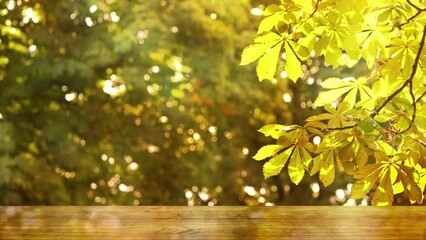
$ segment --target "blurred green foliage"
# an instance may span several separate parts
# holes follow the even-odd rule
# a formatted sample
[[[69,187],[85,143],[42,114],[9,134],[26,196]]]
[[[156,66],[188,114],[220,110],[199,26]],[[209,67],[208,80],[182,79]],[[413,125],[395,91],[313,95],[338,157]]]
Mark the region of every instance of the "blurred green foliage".
[[[335,185],[312,198],[312,183],[318,179],[304,179],[296,191],[285,173],[267,180],[263,180],[261,164],[251,159],[255,151],[269,141],[255,130],[268,123],[292,123],[303,119],[314,111],[311,107],[317,89],[308,75],[296,85],[287,82],[284,75],[275,81],[258,83],[254,71],[255,66],[239,67],[242,49],[249,44],[255,35],[260,18],[253,9],[261,8],[275,1],[221,0],[167,0],[143,1],[92,0],[82,1],[65,0],[49,1],[0,0],[0,192],[0,204],[124,204],[128,205],[163,204],[167,205],[228,204],[328,204],[336,188],[346,188],[345,180],[336,181]],[[312,62],[312,74],[318,72],[319,62]]]

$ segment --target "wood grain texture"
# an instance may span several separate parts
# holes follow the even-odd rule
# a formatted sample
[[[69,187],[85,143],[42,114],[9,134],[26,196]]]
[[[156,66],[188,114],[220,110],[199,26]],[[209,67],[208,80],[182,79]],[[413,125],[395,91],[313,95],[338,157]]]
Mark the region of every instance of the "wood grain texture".
[[[421,206],[403,207],[274,207],[234,207],[230,206],[210,207],[165,207],[143,206],[139,207],[119,206],[30,206],[26,207],[0,207],[0,240],[19,239],[191,239],[364,239],[426,239],[426,208]]]

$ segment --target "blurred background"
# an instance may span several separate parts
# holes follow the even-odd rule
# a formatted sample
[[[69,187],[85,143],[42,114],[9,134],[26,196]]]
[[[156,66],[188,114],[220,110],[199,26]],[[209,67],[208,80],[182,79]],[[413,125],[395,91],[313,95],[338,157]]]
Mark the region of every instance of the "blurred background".
[[[253,42],[264,7],[280,1],[254,0],[6,0],[0,1],[0,205],[108,205],[112,204],[123,205],[328,205],[356,204],[349,198],[350,178],[339,173],[334,184],[325,189],[316,177],[306,177],[298,187],[292,184],[286,171],[265,181],[262,174],[262,163],[251,159],[260,147],[272,142],[256,130],[268,123],[290,124],[303,122],[306,117],[319,111],[311,104],[318,93],[318,83],[333,73],[321,60],[309,61],[304,65],[304,76],[295,84],[289,81],[280,61],[276,80],[259,82],[256,77],[255,65],[239,66],[242,49]],[[367,204],[367,198],[356,203]],[[342,76],[352,73],[337,72]]]

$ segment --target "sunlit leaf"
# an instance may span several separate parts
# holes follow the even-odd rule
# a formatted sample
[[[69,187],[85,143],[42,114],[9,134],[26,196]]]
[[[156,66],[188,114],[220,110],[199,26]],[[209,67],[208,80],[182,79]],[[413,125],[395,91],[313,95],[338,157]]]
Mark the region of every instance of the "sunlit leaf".
[[[264,159],[270,157],[275,154],[282,149],[283,149],[283,147],[279,145],[266,145],[259,149],[257,153],[253,156],[254,159],[259,161]]]

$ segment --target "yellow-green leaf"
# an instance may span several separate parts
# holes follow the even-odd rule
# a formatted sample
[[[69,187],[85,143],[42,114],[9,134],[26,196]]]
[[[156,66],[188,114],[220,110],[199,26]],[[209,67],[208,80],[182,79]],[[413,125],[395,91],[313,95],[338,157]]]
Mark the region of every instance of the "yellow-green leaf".
[[[269,124],[262,127],[262,128],[258,130],[259,132],[263,133],[266,137],[270,136],[275,139],[277,139],[281,136],[284,131],[283,129],[287,126],[284,125],[276,124]]]
[[[391,174],[388,167],[383,176],[381,178],[380,183],[375,192],[372,201],[372,205],[383,206],[387,206],[392,205],[393,199],[393,190],[392,185]]]
[[[290,46],[291,43],[287,41],[285,45],[286,57],[285,72],[286,70],[287,74],[292,81],[295,82],[297,81],[299,77],[303,74],[301,63],[298,59],[293,51],[292,46]]]
[[[267,79],[271,79],[274,77],[276,70],[279,55],[283,42],[284,41],[280,41],[280,42],[270,49],[259,59],[258,64],[256,70],[258,78],[261,81]]]
[[[380,164],[376,164],[372,165],[367,165],[361,169],[356,173],[354,177],[357,178],[362,178],[356,182],[355,183],[352,188],[352,198],[357,199],[364,197],[371,189],[376,181],[378,180],[381,171]]]
[[[265,179],[275,175],[278,175],[281,171],[282,169],[285,165],[292,151],[292,148],[290,148],[278,154],[263,165],[263,172]]]
[[[344,87],[327,91],[321,92],[315,101],[315,105],[318,106],[322,106],[326,104],[330,104],[336,100],[338,98],[345,93],[349,91],[354,87],[351,86],[346,86],[348,87]]]
[[[300,155],[298,147],[293,147],[295,148],[291,157],[288,167],[288,173],[292,182],[298,185],[303,178],[304,176],[304,172],[305,172],[303,163],[301,157],[300,159]]]
[[[253,157],[254,159],[259,161],[272,156],[278,152],[282,149],[283,149],[283,147],[279,145],[266,145],[259,149],[257,153]]]
[[[273,32],[267,32],[267,33],[259,35],[258,37],[254,39],[254,42],[257,43],[264,43],[277,42],[283,38],[279,35]]]
[[[241,61],[240,65],[246,65],[251,63],[255,61],[261,57],[263,55],[272,47],[274,43],[261,43],[257,44],[254,44],[249,46],[244,49],[242,54]]]
[[[334,181],[335,177],[335,170],[334,159],[334,155],[332,150],[330,150],[326,153],[325,158],[323,164],[320,169],[320,180],[324,185],[325,186],[329,186]]]

